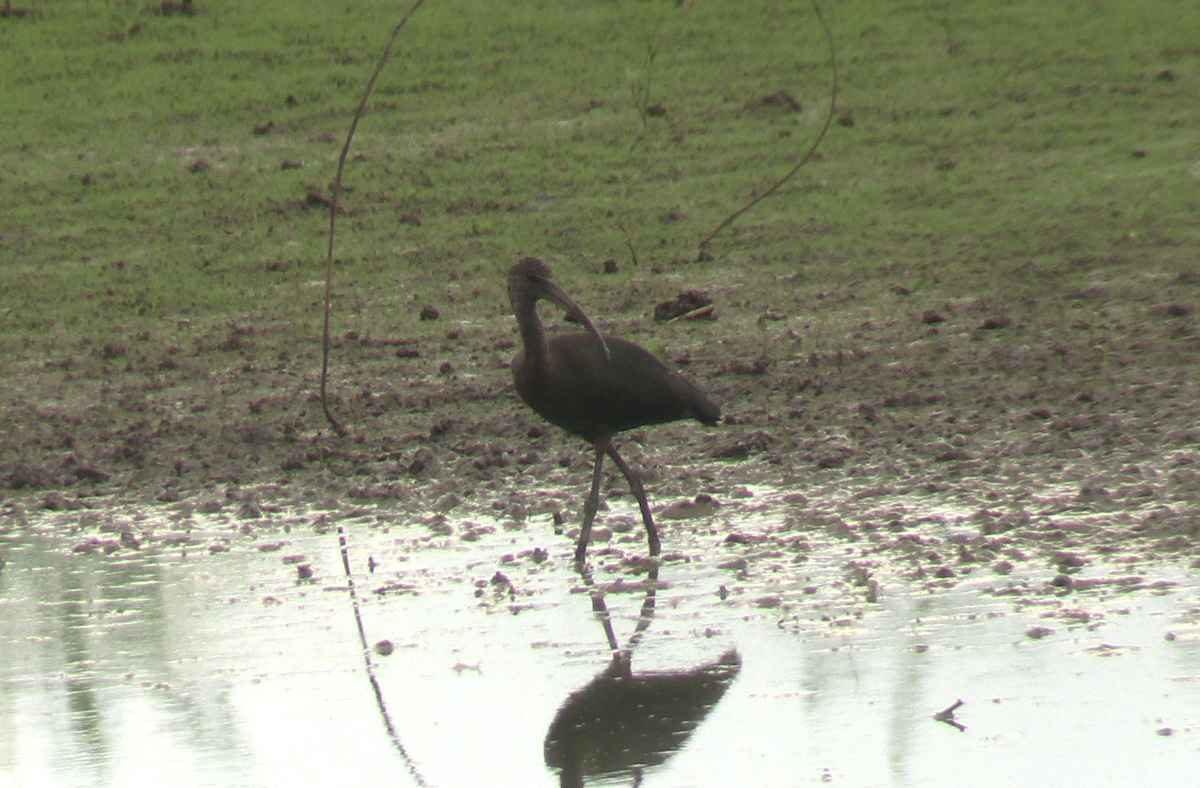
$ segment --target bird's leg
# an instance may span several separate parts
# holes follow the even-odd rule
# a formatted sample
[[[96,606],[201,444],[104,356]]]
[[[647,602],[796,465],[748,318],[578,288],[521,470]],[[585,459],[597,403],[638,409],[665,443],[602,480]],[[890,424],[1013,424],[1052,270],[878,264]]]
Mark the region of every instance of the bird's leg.
[[[605,440],[596,444],[592,487],[584,507],[584,517],[575,553],[575,561],[581,564],[584,560],[593,521],[598,509],[599,503],[600,488],[602,479],[602,463],[607,448],[611,448],[611,443]]]
[[[628,482],[633,493],[638,501],[644,524],[647,530],[650,555],[654,557],[660,555],[661,547],[659,537],[653,521],[650,509],[643,485],[636,475],[619,455],[614,446],[610,443],[607,448],[607,453],[613,460]]]

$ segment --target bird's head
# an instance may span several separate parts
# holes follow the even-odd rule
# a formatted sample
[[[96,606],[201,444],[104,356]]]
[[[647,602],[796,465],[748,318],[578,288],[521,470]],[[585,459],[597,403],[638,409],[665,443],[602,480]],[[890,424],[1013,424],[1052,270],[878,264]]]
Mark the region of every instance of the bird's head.
[[[607,361],[611,358],[609,350],[604,340],[588,316],[554,281],[549,266],[539,259],[527,256],[514,265],[508,276],[508,292],[511,304],[519,319],[523,312],[533,312],[537,300],[544,299],[552,302],[565,310],[567,317],[583,325],[588,332],[598,341]]]

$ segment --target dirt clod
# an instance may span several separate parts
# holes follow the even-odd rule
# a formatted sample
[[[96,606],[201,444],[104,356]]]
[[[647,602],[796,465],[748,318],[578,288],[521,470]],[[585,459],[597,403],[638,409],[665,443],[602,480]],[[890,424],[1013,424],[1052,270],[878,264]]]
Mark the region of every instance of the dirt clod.
[[[657,321],[664,321],[673,319],[707,306],[713,304],[713,300],[707,293],[696,290],[686,290],[674,299],[656,304],[653,318]]]
[[[787,90],[778,90],[780,91],[764,95],[760,98],[758,103],[765,106],[781,106],[789,108],[796,112],[803,112],[803,104],[798,100]]]
[[[88,465],[81,465],[75,468],[74,472],[77,478],[95,483],[103,483],[108,481],[111,477],[111,475],[92,466]]]

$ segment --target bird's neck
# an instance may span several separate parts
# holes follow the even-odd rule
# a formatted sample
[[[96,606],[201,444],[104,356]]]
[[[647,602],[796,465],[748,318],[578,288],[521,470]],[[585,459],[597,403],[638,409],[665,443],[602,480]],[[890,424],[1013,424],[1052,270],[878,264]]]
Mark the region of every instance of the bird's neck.
[[[547,365],[549,352],[544,330],[535,312],[531,312],[518,322],[524,352],[525,364],[534,367],[543,367]]]

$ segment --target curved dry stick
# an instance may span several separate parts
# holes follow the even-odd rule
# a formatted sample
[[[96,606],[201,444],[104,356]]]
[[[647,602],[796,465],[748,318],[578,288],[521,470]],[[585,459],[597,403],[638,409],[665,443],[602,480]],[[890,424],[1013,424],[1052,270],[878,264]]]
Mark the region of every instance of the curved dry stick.
[[[389,714],[381,687],[376,676],[362,618],[360,604],[350,565],[347,542],[343,527],[339,524],[338,529],[340,548],[346,577],[360,639],[366,672],[374,693],[376,701],[390,739],[400,755],[409,773],[420,788],[425,788],[428,784],[419,772],[401,741]]]
[[[376,81],[390,57],[390,53],[399,33],[416,10],[423,4],[424,0],[417,0],[394,28],[375,70],[369,80],[351,124],[346,140],[340,155],[330,203],[330,223],[324,296],[323,352],[320,384],[320,397],[325,416],[337,434],[343,437],[349,433],[337,420],[330,411],[327,396],[327,379],[330,345],[330,321],[333,267],[333,256],[337,213],[341,208],[340,199],[342,187],[342,178],[346,161],[356,130]]]
[[[809,161],[817,149],[831,124],[835,109],[838,85],[835,46],[831,30],[823,15],[817,1],[813,0],[812,5],[818,19],[824,29],[829,46],[832,77],[832,84],[829,110],[824,125],[808,151],[798,164],[761,194],[755,197],[725,219],[712,231],[699,242],[698,248],[702,250],[712,239],[735,220],[762,200],[769,196],[795,175],[802,166]]]

